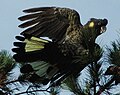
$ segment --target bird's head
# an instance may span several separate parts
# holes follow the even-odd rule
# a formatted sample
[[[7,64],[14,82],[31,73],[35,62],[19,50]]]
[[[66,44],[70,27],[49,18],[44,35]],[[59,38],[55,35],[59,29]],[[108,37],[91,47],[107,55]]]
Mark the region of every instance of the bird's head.
[[[83,27],[81,31],[83,32],[83,35],[87,36],[88,40],[92,38],[93,39],[95,40],[98,36],[106,31],[106,25],[108,24],[108,20],[106,19],[101,19],[91,18]]]
[[[106,31],[106,25],[108,24],[108,20],[106,19],[101,19],[91,18],[89,22],[88,20],[88,23],[84,26],[88,26],[86,27],[88,28],[92,31],[96,32],[97,33],[93,33],[96,34],[96,36],[98,36]]]
[[[98,36],[106,31],[106,25],[108,24],[108,20],[106,19],[101,19],[91,18],[83,27],[81,30],[83,35],[82,38],[83,41],[82,42],[86,43],[86,45],[89,46],[87,44],[91,44],[92,46],[94,44],[96,39]]]

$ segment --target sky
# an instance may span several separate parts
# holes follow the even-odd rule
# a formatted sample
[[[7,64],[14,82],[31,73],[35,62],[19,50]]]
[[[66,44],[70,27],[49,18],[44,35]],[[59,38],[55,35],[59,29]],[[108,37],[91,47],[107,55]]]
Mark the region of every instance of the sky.
[[[83,25],[91,18],[95,17],[96,18],[107,18],[109,22],[107,26],[107,31],[103,34],[98,37],[96,41],[96,42],[100,44],[101,47],[105,47],[106,45],[110,45],[111,42],[114,41],[119,38],[120,34],[119,35],[120,29],[120,0],[1,0],[0,5],[0,43],[0,50],[3,49],[10,51],[12,54],[11,48],[13,47],[13,43],[15,40],[15,36],[21,34],[19,33],[23,30],[17,27],[21,22],[17,19],[18,17],[23,15],[25,14],[21,11],[24,9],[32,8],[35,7],[50,6],[63,7],[67,7],[73,9],[75,9],[80,14],[81,22]]]

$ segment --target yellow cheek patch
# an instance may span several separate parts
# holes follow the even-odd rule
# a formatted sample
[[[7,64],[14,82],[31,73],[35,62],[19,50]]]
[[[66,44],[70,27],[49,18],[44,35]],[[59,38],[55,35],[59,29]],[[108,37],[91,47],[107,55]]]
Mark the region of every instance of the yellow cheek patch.
[[[94,27],[94,22],[91,22],[89,25],[90,28]]]

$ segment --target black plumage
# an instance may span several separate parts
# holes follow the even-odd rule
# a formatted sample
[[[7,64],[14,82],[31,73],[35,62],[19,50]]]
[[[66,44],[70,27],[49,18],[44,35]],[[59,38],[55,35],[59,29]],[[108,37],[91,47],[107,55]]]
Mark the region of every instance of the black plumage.
[[[47,82],[51,81],[52,82],[57,81],[61,82],[65,78],[72,74],[76,76],[82,70],[88,65],[90,61],[89,58],[89,51],[90,47],[95,47],[99,48],[99,45],[95,44],[95,39],[105,30],[105,26],[106,26],[108,22],[107,19],[97,19],[93,18],[89,21],[84,26],[81,24],[79,15],[77,11],[68,8],[50,7],[41,7],[39,8],[34,8],[25,10],[22,12],[29,13],[26,15],[18,18],[22,21],[27,21],[22,24],[18,26],[21,28],[27,28],[20,34],[24,36],[17,36],[16,39],[20,41],[18,42],[14,42],[14,46],[16,46],[17,47],[12,49],[16,54],[13,55],[14,59],[18,62],[26,62],[30,64],[35,71],[34,71],[43,81],[47,80]],[[40,37],[47,37],[53,41],[43,39]],[[22,66],[25,67],[20,69],[23,70],[26,66]],[[42,83],[44,82],[39,81]]]

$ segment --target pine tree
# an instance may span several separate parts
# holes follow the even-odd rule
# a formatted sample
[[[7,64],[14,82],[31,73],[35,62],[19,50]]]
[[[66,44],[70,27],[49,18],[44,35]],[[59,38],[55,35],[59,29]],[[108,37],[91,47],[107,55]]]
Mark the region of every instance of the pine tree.
[[[14,69],[15,65],[15,62],[11,55],[8,51],[4,50],[1,50],[0,53],[0,95],[5,95],[3,94],[7,95],[9,93],[10,94],[11,93],[11,89],[10,88],[7,84],[10,80],[11,82],[10,78],[12,73],[10,72]]]

